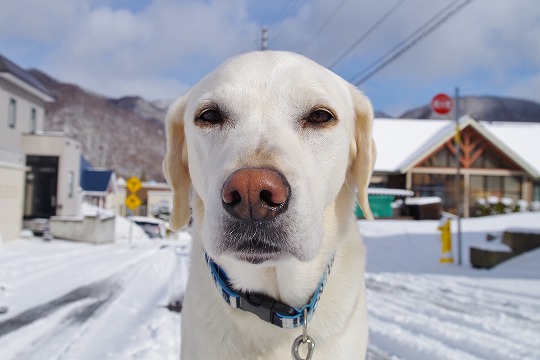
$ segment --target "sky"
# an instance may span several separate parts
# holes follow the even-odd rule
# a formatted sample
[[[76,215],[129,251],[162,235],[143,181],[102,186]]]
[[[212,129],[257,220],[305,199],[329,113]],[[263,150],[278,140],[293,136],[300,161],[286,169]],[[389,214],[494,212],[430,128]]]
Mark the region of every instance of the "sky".
[[[237,54],[260,49],[262,28],[268,25],[268,49],[298,52],[329,68],[348,81],[355,83],[359,73],[414,32],[449,4],[466,0],[279,0],[271,1],[247,0],[0,0],[0,53],[24,68],[37,68],[61,81],[77,84],[89,90],[111,97],[138,95],[150,100],[175,99],[223,61]],[[398,116],[408,109],[428,104],[436,93],[444,92],[453,95],[457,86],[461,95],[489,95],[519,98],[540,102],[540,7],[537,0],[472,0],[469,4],[369,79],[357,85],[372,101],[376,110],[383,111],[392,116]],[[343,56],[359,38],[364,40]]]

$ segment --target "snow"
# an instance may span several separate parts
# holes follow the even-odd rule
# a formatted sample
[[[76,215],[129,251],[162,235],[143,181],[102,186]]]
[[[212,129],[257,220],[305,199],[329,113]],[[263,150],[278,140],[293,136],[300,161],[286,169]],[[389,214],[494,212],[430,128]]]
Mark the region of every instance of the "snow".
[[[179,359],[181,314],[167,310],[166,306],[181,301],[188,273],[188,257],[191,239],[189,233],[179,233],[177,238],[156,241],[148,239],[142,230],[134,225],[132,241],[128,241],[130,221],[117,216],[117,242],[112,244],[95,245],[56,240],[45,241],[40,238],[28,238],[0,243],[0,307],[7,306],[7,312],[0,315],[0,356],[1,360],[18,359]],[[476,359],[502,360],[513,359],[540,359],[540,248],[505,262],[491,270],[475,270],[468,265],[468,252],[463,250],[463,265],[439,263],[440,251],[439,221],[378,220],[357,222],[368,250],[366,280],[368,313],[370,333],[368,359]],[[508,228],[533,230],[536,234],[540,229],[540,213],[520,213],[462,220],[463,248],[500,243],[502,232]],[[496,240],[486,241],[488,233]],[[458,255],[454,243],[454,259]],[[453,232],[457,226],[452,219]]]
[[[540,159],[538,147],[533,144],[537,144],[540,137],[540,124],[536,123],[489,122],[482,121],[481,124],[493,134],[502,142],[523,159],[526,159],[529,164],[534,168],[537,174],[540,174]]]
[[[422,151],[428,144],[431,140],[445,133],[449,126],[452,126],[453,122],[449,120],[423,120],[401,119],[393,119],[375,118],[373,125],[373,137],[377,146],[378,151],[375,165],[375,171],[386,172],[384,171],[393,172],[400,171],[403,166],[407,165],[411,158],[417,157],[421,147]],[[399,149],[399,151],[384,151],[384,149]]]
[[[441,197],[437,197],[433,196],[435,197],[427,197],[407,198],[405,200],[405,204],[410,205],[420,205],[437,204],[442,202]]]

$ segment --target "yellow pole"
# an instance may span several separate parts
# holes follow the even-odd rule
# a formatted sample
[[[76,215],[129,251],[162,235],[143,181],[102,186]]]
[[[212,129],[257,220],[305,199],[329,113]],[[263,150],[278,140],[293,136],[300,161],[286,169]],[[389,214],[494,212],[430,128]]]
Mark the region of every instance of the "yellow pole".
[[[441,231],[441,256],[439,262],[442,263],[455,263],[452,254],[452,239],[450,227],[450,219],[443,217],[441,220],[442,224],[437,229]]]

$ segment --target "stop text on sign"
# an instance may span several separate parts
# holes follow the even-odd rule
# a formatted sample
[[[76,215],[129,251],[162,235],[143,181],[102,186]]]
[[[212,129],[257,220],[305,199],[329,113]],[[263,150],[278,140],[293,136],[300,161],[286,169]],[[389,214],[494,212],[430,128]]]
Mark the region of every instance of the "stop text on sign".
[[[443,93],[440,93],[436,95],[432,98],[431,105],[432,110],[438,114],[442,115],[447,114],[452,110],[453,106],[453,99],[449,96],[448,95]]]

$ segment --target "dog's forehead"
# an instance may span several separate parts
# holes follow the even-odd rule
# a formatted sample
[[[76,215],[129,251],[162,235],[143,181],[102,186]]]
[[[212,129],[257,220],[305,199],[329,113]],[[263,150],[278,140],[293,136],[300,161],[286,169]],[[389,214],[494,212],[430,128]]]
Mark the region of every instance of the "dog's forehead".
[[[292,53],[267,51],[269,52],[255,52],[242,55],[230,59],[207,76],[194,87],[195,103],[202,100],[213,101],[230,101],[235,98],[238,102],[244,102],[262,98],[272,99],[278,102],[283,99],[288,99],[300,102],[340,102],[348,100],[349,95],[343,79],[316,63],[302,56]]]

